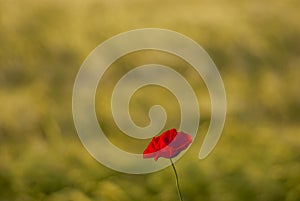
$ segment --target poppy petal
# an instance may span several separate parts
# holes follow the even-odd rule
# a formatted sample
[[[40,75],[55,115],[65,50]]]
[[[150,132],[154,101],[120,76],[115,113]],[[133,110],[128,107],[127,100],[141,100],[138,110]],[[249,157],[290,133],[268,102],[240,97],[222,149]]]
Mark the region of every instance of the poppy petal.
[[[192,141],[192,137],[189,135],[183,132],[177,132],[175,128],[168,130],[161,134],[160,136],[154,137],[145,150],[143,154],[143,158],[154,158],[155,161],[157,161],[159,157],[170,158],[177,156],[180,152],[184,150],[190,145]]]

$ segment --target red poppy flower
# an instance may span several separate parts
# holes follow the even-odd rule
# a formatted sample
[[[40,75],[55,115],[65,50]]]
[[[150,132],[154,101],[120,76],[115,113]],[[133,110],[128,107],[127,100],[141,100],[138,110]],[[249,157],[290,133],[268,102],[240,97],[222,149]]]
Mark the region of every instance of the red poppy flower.
[[[170,158],[172,158],[176,156],[183,150],[187,148],[192,141],[192,140],[191,136],[183,132],[177,132],[175,128],[168,130],[161,134],[160,136],[154,137],[145,150],[143,154],[143,158],[151,158],[153,157],[155,161],[157,161],[159,157]]]

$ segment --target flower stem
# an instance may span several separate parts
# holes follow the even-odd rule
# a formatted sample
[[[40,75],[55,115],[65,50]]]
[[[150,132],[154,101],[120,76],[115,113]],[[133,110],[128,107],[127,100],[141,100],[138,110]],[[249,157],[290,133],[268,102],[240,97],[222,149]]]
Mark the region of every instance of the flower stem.
[[[171,158],[170,159],[175,175],[176,179],[176,183],[178,194],[179,196],[181,201],[183,201],[181,193],[179,186],[178,177],[176,169],[173,162]]]

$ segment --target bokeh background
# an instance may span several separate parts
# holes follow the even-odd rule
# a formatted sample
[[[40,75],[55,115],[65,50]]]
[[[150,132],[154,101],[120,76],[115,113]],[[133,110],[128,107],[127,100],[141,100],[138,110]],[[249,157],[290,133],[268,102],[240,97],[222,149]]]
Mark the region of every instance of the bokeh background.
[[[171,167],[149,175],[129,175],[115,172],[101,165],[89,155],[80,142],[73,124],[72,113],[72,89],[76,74],[85,58],[97,45],[116,34],[136,28],[153,27],[170,29],[186,35],[198,42],[210,55],[218,67],[226,88],[228,105],[226,123],[222,137],[212,154],[204,160],[198,160],[198,152],[209,124],[210,112],[209,98],[204,84],[190,66],[174,56],[153,51],[138,52],[118,60],[110,69],[100,84],[96,99],[96,106],[99,122],[113,143],[129,151],[141,153],[150,140],[138,141],[125,136],[114,124],[109,105],[109,96],[114,85],[121,76],[133,67],[147,63],[159,63],[171,66],[177,70],[189,80],[196,92],[199,100],[202,119],[197,137],[191,147],[182,158],[176,163],[184,200],[227,201],[253,200],[266,201],[300,201],[300,95],[299,90],[300,68],[300,1],[294,0],[277,1],[265,0],[244,1],[230,0],[211,1],[205,0],[177,1],[101,0],[72,1],[62,0],[23,0],[0,0],[0,189],[0,201],[23,201],[31,200],[62,201],[68,200],[77,201],[104,200],[126,201],[133,200],[178,200],[174,177]],[[158,103],[166,107],[169,117],[166,128],[177,127],[180,121],[179,106],[172,94],[162,88],[150,86],[138,91],[133,98],[130,110],[133,118],[138,125],[148,125],[147,113],[150,106]]]

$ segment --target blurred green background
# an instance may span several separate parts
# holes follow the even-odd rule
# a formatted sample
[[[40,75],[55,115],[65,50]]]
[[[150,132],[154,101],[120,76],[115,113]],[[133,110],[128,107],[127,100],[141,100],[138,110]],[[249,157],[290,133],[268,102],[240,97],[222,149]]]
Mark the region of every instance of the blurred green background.
[[[184,200],[227,201],[253,200],[266,201],[300,201],[300,195],[300,95],[299,90],[300,68],[300,1],[295,0],[277,1],[240,1],[234,0],[206,1],[165,1],[135,0],[127,1],[115,0],[109,1],[23,0],[0,0],[0,180],[0,201],[23,201],[31,200],[62,201],[114,200],[119,201],[178,200],[173,172],[170,167],[156,173],[145,175],[129,175],[115,172],[101,165],[90,156],[79,140],[72,120],[72,89],[76,74],[85,58],[97,45],[116,34],[136,28],[153,27],[170,29],[184,34],[198,42],[210,55],[219,69],[226,88],[228,105],[226,123],[222,137],[212,154],[204,160],[198,160],[198,152],[209,124],[210,106],[207,91],[202,81],[188,65],[174,56],[153,51],[140,52],[118,60],[106,74],[105,78],[99,84],[104,86],[97,92],[96,105],[99,122],[112,141],[119,146],[130,151],[141,153],[149,141],[140,141],[126,138],[116,127],[112,119],[108,98],[118,78],[133,67],[147,63],[159,63],[171,66],[188,79],[197,93],[203,119],[195,142],[182,159],[176,163]],[[177,127],[180,119],[178,104],[173,96],[161,88],[149,87],[138,91],[133,98],[130,110],[133,118],[138,125],[148,125],[147,113],[150,106],[159,103],[165,106],[169,116],[166,128]]]

